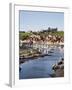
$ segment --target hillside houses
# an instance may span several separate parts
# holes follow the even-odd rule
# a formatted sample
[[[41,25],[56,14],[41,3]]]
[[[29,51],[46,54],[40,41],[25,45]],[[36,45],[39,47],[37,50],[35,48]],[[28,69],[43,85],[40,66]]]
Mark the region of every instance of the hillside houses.
[[[59,44],[64,43],[64,37],[51,35],[49,34],[48,36],[44,37],[43,41],[41,37],[39,36],[41,35],[36,35],[32,34],[30,37],[25,40],[20,40],[20,44],[19,42],[20,47],[23,46],[31,46],[31,45],[36,43],[37,44],[56,44],[56,43],[58,44],[61,43]]]

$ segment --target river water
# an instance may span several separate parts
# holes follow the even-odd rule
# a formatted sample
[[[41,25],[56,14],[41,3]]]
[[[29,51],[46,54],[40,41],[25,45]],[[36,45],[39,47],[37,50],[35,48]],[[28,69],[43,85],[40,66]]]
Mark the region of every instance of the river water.
[[[31,60],[31,59],[27,61],[22,64],[20,64],[21,70],[20,72],[19,70],[19,79],[25,79],[38,78],[47,78],[52,77],[49,75],[53,73],[52,66],[53,64],[57,63],[60,59],[61,58],[63,57],[64,59],[64,52],[58,47],[56,47],[50,51],[52,51],[52,53],[49,53],[50,56],[39,57],[33,60]]]

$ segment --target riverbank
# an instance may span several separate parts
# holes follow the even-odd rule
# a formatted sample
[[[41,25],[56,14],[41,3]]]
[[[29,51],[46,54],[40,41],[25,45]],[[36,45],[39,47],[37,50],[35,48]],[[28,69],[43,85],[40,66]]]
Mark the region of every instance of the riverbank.
[[[19,58],[19,62],[20,64],[26,62],[24,61],[29,61],[31,58],[33,60],[40,57],[48,56],[52,56],[53,55],[45,54],[35,54],[33,55],[23,57],[25,56],[23,56]],[[54,52],[49,52],[52,53]]]
[[[20,50],[19,55],[19,62],[20,64],[26,62],[24,61],[29,61],[30,59],[33,60],[40,57],[48,56],[52,56],[52,53],[54,53],[54,49],[57,47],[58,48],[59,47],[59,49],[62,48],[63,50],[63,47],[61,47],[56,45],[54,48],[54,46],[50,46],[47,48],[46,49],[41,47],[39,50],[39,48],[33,49],[35,48],[22,49]]]
[[[49,76],[54,77],[64,77],[64,59],[62,57],[62,59],[52,66],[52,70],[54,70],[54,73]]]

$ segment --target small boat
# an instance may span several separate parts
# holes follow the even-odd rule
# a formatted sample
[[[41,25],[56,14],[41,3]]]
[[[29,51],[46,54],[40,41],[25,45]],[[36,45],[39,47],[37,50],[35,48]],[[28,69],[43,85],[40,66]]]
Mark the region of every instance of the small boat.
[[[54,70],[56,70],[60,68],[60,66],[55,64],[52,66],[53,71]]]
[[[21,71],[21,69],[23,68],[19,67],[19,71]]]

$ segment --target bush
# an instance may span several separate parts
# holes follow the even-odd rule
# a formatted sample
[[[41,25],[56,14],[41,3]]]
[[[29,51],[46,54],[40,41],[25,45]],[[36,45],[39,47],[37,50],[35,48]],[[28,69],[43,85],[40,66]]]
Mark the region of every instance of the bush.
[[[19,38],[20,40],[24,40],[28,39],[31,34],[30,32],[19,32]]]

